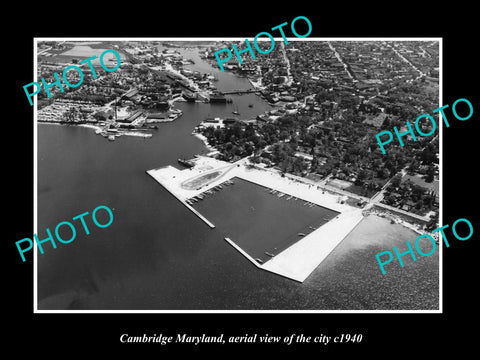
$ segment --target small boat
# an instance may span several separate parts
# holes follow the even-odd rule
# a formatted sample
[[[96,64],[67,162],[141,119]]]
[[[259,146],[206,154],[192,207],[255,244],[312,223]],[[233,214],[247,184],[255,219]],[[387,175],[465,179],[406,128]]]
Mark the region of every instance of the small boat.
[[[307,234],[303,233],[298,233],[298,236],[304,236]]]
[[[249,104],[248,107],[252,108],[253,106],[253,104]]]
[[[115,135],[108,135],[108,140],[110,141],[114,141],[115,139]]]
[[[263,264],[263,261],[261,259],[257,258],[255,258],[256,261],[262,264]]]
[[[316,227],[309,226],[310,229],[315,230],[316,230]]]
[[[177,158],[178,163],[179,163],[184,166],[190,168],[195,166],[195,163],[193,161],[179,158],[178,160]]]
[[[275,255],[271,253],[265,251],[265,254],[271,257],[274,257]]]
[[[236,106],[234,111],[231,112],[236,115],[240,115],[240,113],[238,111],[238,107]]]

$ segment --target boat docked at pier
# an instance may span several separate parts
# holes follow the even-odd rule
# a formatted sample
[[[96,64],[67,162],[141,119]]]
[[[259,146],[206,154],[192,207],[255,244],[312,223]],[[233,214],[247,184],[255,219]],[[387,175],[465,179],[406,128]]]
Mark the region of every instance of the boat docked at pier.
[[[178,163],[186,167],[190,168],[195,166],[195,164],[192,160],[188,160],[179,158],[177,161],[178,161]]]

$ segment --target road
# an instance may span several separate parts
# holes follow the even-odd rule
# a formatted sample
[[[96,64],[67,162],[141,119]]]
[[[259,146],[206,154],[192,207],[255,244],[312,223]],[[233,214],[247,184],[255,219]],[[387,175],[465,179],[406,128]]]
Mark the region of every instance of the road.
[[[41,55],[46,52],[47,52],[53,48],[51,46],[47,48],[38,53],[37,56]]]
[[[360,201],[364,201],[368,203],[365,209],[375,206],[383,208],[387,210],[401,214],[426,222],[430,221],[429,217],[416,214],[406,211],[384,204],[380,202],[383,197],[383,193],[386,188],[392,179],[391,179],[384,185],[380,191],[375,194],[372,198],[365,197],[348,191],[339,189],[332,186],[326,185],[325,182],[328,178],[325,179],[320,182],[313,181],[302,177],[291,174],[286,173],[285,177],[322,189],[345,196],[356,199]],[[281,172],[275,169],[267,168],[258,168],[260,169],[272,172],[278,174]],[[246,158],[240,160],[238,163],[246,164]]]
[[[396,174],[391,178],[390,178],[378,192],[371,198],[371,202],[380,203],[382,199],[383,201],[384,195],[385,189],[386,189],[392,180],[396,175]],[[402,176],[404,176],[406,172],[406,168],[408,167],[406,167],[401,170]]]
[[[49,47],[45,49],[44,49],[37,54],[38,55],[36,56],[41,55],[46,52],[47,52],[52,49],[52,46]],[[60,45],[61,45],[67,41],[62,41],[57,44]]]
[[[347,65],[343,60],[340,55],[330,42],[327,42],[331,50],[332,50],[339,61],[344,67],[344,68],[348,75],[352,80],[357,81],[350,72]]]
[[[409,212],[381,203],[371,203],[371,206],[376,206],[395,212],[414,218],[425,222],[429,222],[431,220],[430,217],[424,216],[423,216]]]
[[[415,218],[426,222],[430,221],[430,218],[426,216],[423,216],[409,212],[381,203],[384,197],[384,194],[386,189],[392,180],[396,175],[388,180],[385,184],[369,201],[369,206],[376,206],[384,208],[391,211],[395,212]],[[405,175],[407,166],[401,170],[402,176]]]
[[[323,181],[319,182],[302,177],[287,173],[285,173],[285,177],[297,181],[332,192],[342,195],[357,199],[363,201],[369,202],[371,198],[369,198],[356,194],[330,186],[325,184],[325,178]],[[272,172],[276,174],[282,173],[278,170],[270,168],[266,168],[256,167],[259,169]]]
[[[287,74],[287,81],[285,85],[287,86],[291,86],[293,82],[293,78],[291,74],[291,66],[287,56],[284,42],[281,43],[284,59],[286,64]]]
[[[402,60],[410,65],[413,69],[419,73],[419,75],[415,80],[424,76],[426,76],[426,74],[424,73],[415,66],[407,59],[401,54],[392,46],[386,42],[384,42],[384,44],[392,49]]]

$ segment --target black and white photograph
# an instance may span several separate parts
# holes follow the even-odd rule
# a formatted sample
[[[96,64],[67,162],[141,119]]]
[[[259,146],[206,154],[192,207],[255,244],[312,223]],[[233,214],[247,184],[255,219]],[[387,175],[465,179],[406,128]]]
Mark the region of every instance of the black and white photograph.
[[[440,192],[439,120],[431,111],[439,107],[441,39],[279,39],[270,40],[134,39],[123,40],[36,39],[38,79],[25,92],[36,93],[37,119],[37,236],[41,243],[36,250],[38,310],[314,310],[440,310],[440,289],[439,232]],[[433,120],[414,121],[418,115],[431,113]],[[468,105],[458,104],[459,114],[468,113]],[[410,134],[406,118],[414,128]],[[250,46],[252,50],[236,55]],[[421,234],[430,234],[416,242]]]

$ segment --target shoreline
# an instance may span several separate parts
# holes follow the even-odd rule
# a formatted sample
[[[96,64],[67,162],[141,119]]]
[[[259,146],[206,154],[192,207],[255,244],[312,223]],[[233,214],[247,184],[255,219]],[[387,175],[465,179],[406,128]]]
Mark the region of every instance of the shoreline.
[[[413,231],[419,235],[428,235],[434,238],[438,245],[440,239],[439,237],[439,233],[432,233],[423,229],[421,225],[417,224],[418,223],[409,222],[402,218],[401,216],[394,214],[388,210],[381,210],[377,208],[370,208],[363,211],[364,218],[372,215],[389,220],[394,223],[400,225]]]
[[[75,126],[93,130],[98,131],[103,131],[103,130],[102,126],[98,125],[90,124],[74,124],[55,122],[38,121],[38,124],[54,125],[61,126],[59,125]],[[149,133],[143,133],[135,130],[129,131],[128,130],[114,135],[117,137],[124,136],[131,136],[136,137],[149,138],[153,136],[153,134]],[[96,133],[97,136],[101,133]]]
[[[207,156],[211,156],[220,153],[220,151],[215,148],[208,143],[208,139],[202,134],[198,133],[194,131],[193,133],[192,131],[192,135],[202,141],[204,145],[209,152],[208,151]]]
[[[249,82],[254,89],[258,91],[262,91],[265,90],[265,87],[260,85],[261,81],[255,81],[251,78],[247,76],[248,77],[246,77]]]

